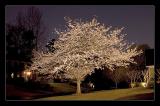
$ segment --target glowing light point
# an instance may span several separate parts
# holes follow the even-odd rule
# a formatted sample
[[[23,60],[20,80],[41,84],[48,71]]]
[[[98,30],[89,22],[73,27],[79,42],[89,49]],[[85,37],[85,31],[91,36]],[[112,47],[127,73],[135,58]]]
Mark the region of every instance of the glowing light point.
[[[26,72],[26,75],[29,76],[31,75],[31,72]]]
[[[14,73],[11,73],[11,78],[14,78]]]
[[[141,86],[143,87],[147,87],[147,83],[145,82],[141,82]]]

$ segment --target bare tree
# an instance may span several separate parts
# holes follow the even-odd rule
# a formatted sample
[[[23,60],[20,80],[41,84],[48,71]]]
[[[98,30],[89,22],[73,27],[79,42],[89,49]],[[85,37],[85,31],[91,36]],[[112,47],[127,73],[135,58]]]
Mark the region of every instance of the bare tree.
[[[38,8],[34,7],[29,7],[31,8],[28,8],[26,12],[22,13],[21,11],[19,12],[16,19],[17,19],[17,23],[19,27],[20,26],[22,28],[24,28],[28,30],[33,31],[34,35],[36,37],[35,39],[36,49],[37,51],[39,47],[37,46],[40,45],[40,39],[42,39],[41,36],[42,38],[42,34],[44,34],[45,28],[44,24],[42,20],[42,13]]]
[[[116,89],[118,87],[118,83],[125,79],[126,75],[125,77],[125,70],[124,69],[126,68],[121,67],[119,68],[118,68],[114,71],[110,72],[109,77],[114,81]]]
[[[151,76],[150,71],[146,69],[147,70],[142,71],[143,79],[144,77],[144,82],[146,82],[146,86],[147,86],[151,78]]]
[[[130,80],[131,87],[133,88],[134,87],[133,83],[134,85],[141,77],[141,72],[136,70],[131,70],[133,71],[129,71],[126,73],[128,77]]]

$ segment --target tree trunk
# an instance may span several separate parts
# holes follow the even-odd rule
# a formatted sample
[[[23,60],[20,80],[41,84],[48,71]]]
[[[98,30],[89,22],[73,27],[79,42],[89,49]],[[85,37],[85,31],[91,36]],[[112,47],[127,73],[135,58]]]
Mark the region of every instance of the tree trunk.
[[[135,87],[133,85],[132,79],[130,84],[131,86],[131,88]]]
[[[117,90],[117,82],[115,82],[115,86]]]
[[[80,88],[81,81],[79,80],[77,80],[77,94],[81,94],[81,86]]]

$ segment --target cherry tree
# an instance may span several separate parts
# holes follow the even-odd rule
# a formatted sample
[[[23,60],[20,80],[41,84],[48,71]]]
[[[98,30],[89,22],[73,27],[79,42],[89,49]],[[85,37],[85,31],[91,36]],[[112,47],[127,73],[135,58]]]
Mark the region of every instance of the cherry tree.
[[[45,76],[45,79],[51,79],[55,78],[58,74],[58,70],[56,70],[56,67],[57,63],[53,61],[52,60],[54,55],[52,54],[54,53],[44,53],[43,51],[39,51],[33,50],[33,57],[35,58],[32,58],[32,62],[33,62],[30,68],[30,70],[34,70],[34,72],[35,72],[44,76]]]
[[[113,71],[117,66],[122,66],[126,67],[131,63],[135,63],[134,59],[132,57],[138,56],[141,52],[142,51],[137,51],[136,47],[131,49],[132,44],[127,43],[127,42],[128,41],[124,40],[125,34],[122,34],[123,28],[117,28],[113,29],[113,28],[100,23],[94,18],[90,21],[73,20],[68,18],[66,21],[66,29],[64,30],[59,30],[55,29],[56,34],[60,37],[54,42],[54,46],[55,52],[53,53],[45,54],[50,58],[43,58],[44,60],[46,59],[47,61],[46,63],[42,61],[38,61],[38,64],[44,67],[42,72],[49,73],[54,73],[59,71],[63,71],[65,75],[66,78],[69,78],[77,82],[77,94],[81,94],[81,86],[80,88],[81,83],[88,74],[92,74],[93,73],[95,68],[103,68],[104,65],[106,67]],[[53,66],[55,68],[50,68]],[[48,65],[48,64],[52,64],[53,65]]]

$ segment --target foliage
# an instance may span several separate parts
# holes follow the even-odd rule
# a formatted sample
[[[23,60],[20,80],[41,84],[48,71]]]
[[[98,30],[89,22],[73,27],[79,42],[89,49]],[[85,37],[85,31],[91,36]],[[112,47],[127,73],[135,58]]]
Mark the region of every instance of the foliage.
[[[141,54],[134,57],[134,59],[137,64],[132,64],[129,66],[129,70],[145,70],[146,68],[146,62],[145,64],[146,60],[145,62],[146,58],[145,60],[146,56],[145,51],[151,48],[146,44],[137,45],[133,44],[135,45],[131,46],[131,48],[134,48],[136,45],[137,47],[138,52],[140,50],[143,52]]]
[[[137,50],[136,46],[134,49],[129,48],[133,45],[128,43],[124,39],[125,34],[122,34],[122,32],[123,28],[117,29],[119,28],[115,29],[112,28],[99,23],[94,17],[91,21],[82,22],[81,20],[74,20],[68,19],[67,21],[66,30],[62,30],[62,31],[55,30],[59,37],[54,43],[55,53],[50,53],[44,54],[47,56],[40,56],[42,60],[37,60],[35,61],[37,65],[43,67],[43,69],[42,69],[44,73],[54,73],[59,71],[63,71],[65,73],[65,77],[72,79],[76,81],[77,81],[77,87],[80,91],[80,84],[88,74],[92,74],[95,68],[103,68],[103,66],[105,66],[111,70],[113,70],[118,66],[122,66],[126,67],[131,63],[135,63],[133,57],[138,55],[142,52]],[[35,66],[33,63],[33,67]]]
[[[54,45],[55,39],[52,39],[52,40],[48,42],[46,46],[49,52],[54,52],[55,50]]]
[[[38,40],[41,38],[39,38],[44,32],[44,26],[42,20],[42,14],[38,8],[34,7],[30,7],[24,12],[20,11],[17,15],[15,24],[7,23],[6,24],[6,51],[7,75],[8,73],[7,79],[10,74],[11,71],[16,73],[20,71],[24,70],[24,67],[26,64],[29,65],[31,64],[32,52],[32,51],[34,48],[38,49]]]
[[[35,42],[34,44],[35,37],[32,31],[24,29],[24,28],[8,24],[6,26],[6,52],[7,72],[13,71],[11,72],[17,72],[23,70],[24,66],[24,64],[29,64],[31,63],[32,53],[33,48],[35,48]]]

